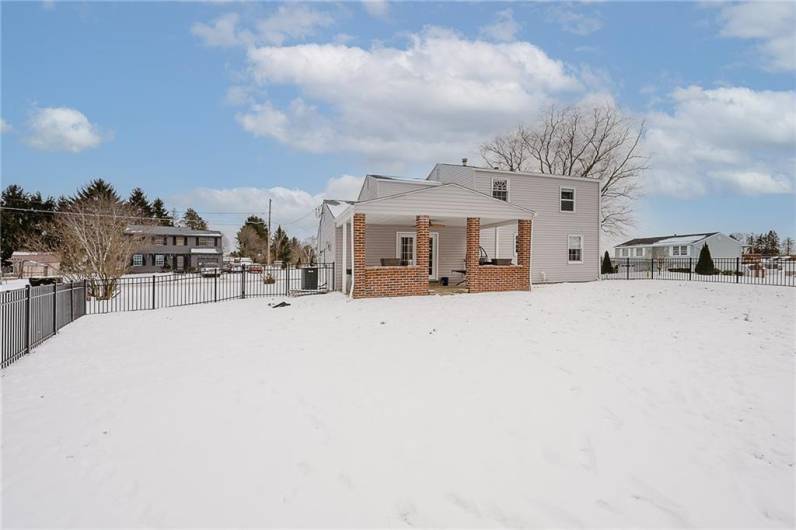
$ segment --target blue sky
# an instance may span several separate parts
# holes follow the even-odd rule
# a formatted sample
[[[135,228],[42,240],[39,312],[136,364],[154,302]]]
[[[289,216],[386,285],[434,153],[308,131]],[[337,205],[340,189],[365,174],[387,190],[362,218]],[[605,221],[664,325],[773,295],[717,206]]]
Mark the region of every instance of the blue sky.
[[[709,230],[796,233],[794,203],[796,184],[796,8],[793,4],[585,3],[333,3],[311,4],[247,3],[27,3],[2,3],[2,180],[53,195],[69,193],[92,177],[107,178],[124,194],[137,185],[179,210],[189,206],[205,212],[264,212],[269,196],[274,199],[274,218],[302,236],[313,232],[312,208],[321,198],[352,194],[364,173],[384,173],[423,178],[435,161],[478,160],[478,143],[521,122],[533,123],[538,112],[548,104],[610,103],[649,127],[645,148],[652,158],[636,209],[637,225],[628,235]],[[207,214],[210,223],[231,233],[242,215]]]

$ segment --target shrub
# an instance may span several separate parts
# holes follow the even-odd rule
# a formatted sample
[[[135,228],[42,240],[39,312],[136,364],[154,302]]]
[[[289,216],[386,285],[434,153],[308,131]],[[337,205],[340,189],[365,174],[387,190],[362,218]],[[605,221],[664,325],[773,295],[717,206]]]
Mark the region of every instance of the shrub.
[[[601,270],[601,274],[611,274],[615,271],[610,258],[609,252],[606,250],[602,261]]]
[[[707,275],[711,275],[716,274],[717,270],[711,257],[709,248],[707,243],[705,243],[700,252],[699,258],[694,271],[698,274]]]
[[[685,268],[681,267],[676,267],[674,268],[670,268],[669,267],[668,272],[677,273],[686,273],[686,274],[690,272],[690,269],[686,267]]]
[[[720,271],[721,276],[722,275],[729,276],[743,276],[743,273],[740,271],[729,270]]]

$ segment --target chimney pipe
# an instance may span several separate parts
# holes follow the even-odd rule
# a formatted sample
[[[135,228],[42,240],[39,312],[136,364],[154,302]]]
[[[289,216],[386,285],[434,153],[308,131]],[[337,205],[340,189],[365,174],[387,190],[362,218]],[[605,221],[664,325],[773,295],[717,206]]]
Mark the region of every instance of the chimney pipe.
[[[467,163],[468,159],[466,158],[462,158],[462,166],[467,166]]]

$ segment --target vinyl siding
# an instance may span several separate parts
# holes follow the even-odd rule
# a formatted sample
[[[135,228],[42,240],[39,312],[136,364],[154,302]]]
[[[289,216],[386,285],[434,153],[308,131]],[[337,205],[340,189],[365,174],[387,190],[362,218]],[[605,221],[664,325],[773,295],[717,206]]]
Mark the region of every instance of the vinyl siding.
[[[559,178],[478,170],[470,167],[437,165],[428,178],[447,183],[455,183],[491,195],[492,178],[507,178],[509,182],[509,202],[535,211],[538,216],[534,219],[532,237],[532,283],[597,280],[599,276],[599,182],[583,179]],[[568,263],[567,240],[569,234],[583,236],[583,263],[575,264]],[[513,237],[517,228],[501,228],[499,253],[501,257],[513,256]],[[561,187],[575,188],[575,212],[560,212],[560,191]],[[482,245],[493,258],[488,245],[494,246],[494,233],[482,233]]]
[[[696,243],[691,246],[691,257],[698,258],[704,244],[707,243],[710,250],[711,258],[733,258],[740,257],[742,253],[742,245],[738,242],[726,235],[720,233],[712,236],[703,241]]]
[[[454,269],[463,269],[465,256],[465,227],[430,227],[430,233],[438,233],[438,277],[448,276],[454,282],[461,280],[461,275],[450,272]],[[396,258],[396,238],[398,232],[415,232],[415,225],[366,225],[366,265],[371,266],[379,266],[381,258]]]

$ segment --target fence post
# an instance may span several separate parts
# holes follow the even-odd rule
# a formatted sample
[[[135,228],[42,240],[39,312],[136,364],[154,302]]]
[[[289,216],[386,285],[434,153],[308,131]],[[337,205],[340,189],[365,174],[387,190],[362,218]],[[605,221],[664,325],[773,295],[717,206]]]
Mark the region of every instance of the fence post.
[[[74,321],[74,287],[75,283],[74,281],[70,283],[70,323]]]
[[[152,279],[152,305],[151,309],[155,310],[156,306],[156,275],[153,274]]]
[[[332,282],[331,280],[332,289],[330,290],[334,291],[335,289],[336,276],[335,269],[335,264],[336,263],[332,262]],[[328,273],[328,267],[329,266],[325,267],[326,273]],[[327,282],[328,284],[328,279]]]
[[[740,258],[736,257],[735,277],[735,283],[739,283],[739,279],[740,269],[739,264],[740,266]]]
[[[27,284],[26,288],[25,303],[25,349],[26,353],[30,353],[30,327],[31,313],[30,315],[31,307],[31,286]]]
[[[688,280],[690,281],[692,278],[692,257],[689,257],[689,263]]]
[[[286,274],[286,290],[285,295],[289,297],[290,289],[290,277],[291,267],[288,263],[285,268]]]
[[[242,268],[241,275],[241,298],[245,300],[245,283],[246,269],[246,265],[244,264],[240,267]]]
[[[650,258],[650,267],[651,265],[650,272],[650,279],[654,279],[654,258]]]
[[[57,283],[53,283],[53,335],[57,334],[58,327],[57,326]]]
[[[628,256],[626,259],[626,279],[630,280],[630,261]]]
[[[219,272],[217,270],[214,275],[214,302],[217,302],[217,288],[218,276]]]

